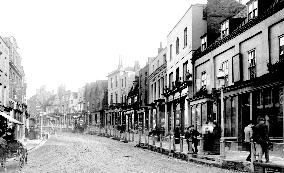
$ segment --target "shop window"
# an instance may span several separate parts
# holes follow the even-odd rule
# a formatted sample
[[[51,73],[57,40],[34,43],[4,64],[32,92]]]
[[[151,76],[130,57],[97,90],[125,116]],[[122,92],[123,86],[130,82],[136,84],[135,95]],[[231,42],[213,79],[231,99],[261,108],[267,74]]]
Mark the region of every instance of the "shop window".
[[[228,34],[229,36],[229,20],[226,20],[226,21],[222,23],[221,28],[221,37],[223,38],[227,36]]]
[[[255,49],[248,52],[248,58],[249,70],[248,68],[249,72],[249,79],[252,79],[256,77],[256,54],[255,50]]]
[[[236,109],[238,104],[237,103],[237,97],[232,97],[225,100],[225,117],[224,115],[225,121],[225,136],[228,137],[236,137],[236,124],[237,120]]]
[[[248,3],[248,19],[252,19],[258,16],[258,0],[254,0],[256,1],[252,1],[249,5]]]
[[[203,71],[201,74],[201,87],[206,87],[207,81],[207,76],[206,71]]]
[[[279,54],[279,61],[283,61],[284,59],[284,35],[282,35],[279,39],[279,51],[280,49]]]

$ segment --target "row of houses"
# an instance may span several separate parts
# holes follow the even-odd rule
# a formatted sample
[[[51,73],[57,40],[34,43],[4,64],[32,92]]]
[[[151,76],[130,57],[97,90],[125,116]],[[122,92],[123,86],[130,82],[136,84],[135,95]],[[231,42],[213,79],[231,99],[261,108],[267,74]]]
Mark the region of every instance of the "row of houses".
[[[22,59],[18,51],[18,48],[16,40],[14,37],[0,37],[0,131],[0,135],[4,135],[6,128],[7,130],[8,121],[16,123],[15,130],[15,136],[18,140],[24,138],[25,134],[26,120],[28,117],[27,111],[26,96],[26,91],[25,74],[21,63]]]
[[[197,4],[191,5],[184,15],[171,30],[167,36],[167,44],[165,48],[160,45],[157,56],[149,58],[145,67],[139,68],[123,68],[120,62],[117,69],[108,74],[108,108],[101,113],[101,125],[108,128],[125,125],[126,130],[135,130],[150,131],[157,128],[164,130],[166,135],[170,134],[177,127],[183,132],[188,125],[193,125],[199,130],[208,121],[216,121],[222,129],[221,142],[230,141],[241,143],[244,137],[243,130],[247,123],[251,120],[257,123],[259,117],[264,117],[269,128],[269,135],[274,142],[282,142],[284,137],[283,118],[283,77],[281,77],[284,54],[284,28],[283,15],[284,0],[251,0],[244,4],[234,0],[208,0],[206,4]]]

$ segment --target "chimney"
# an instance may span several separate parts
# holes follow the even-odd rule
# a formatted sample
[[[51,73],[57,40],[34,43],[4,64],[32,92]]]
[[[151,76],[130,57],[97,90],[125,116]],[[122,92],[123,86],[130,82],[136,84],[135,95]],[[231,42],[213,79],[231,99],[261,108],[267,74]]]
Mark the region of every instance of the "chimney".
[[[160,42],[160,48],[158,48],[158,54],[163,50],[162,46],[162,42]]]

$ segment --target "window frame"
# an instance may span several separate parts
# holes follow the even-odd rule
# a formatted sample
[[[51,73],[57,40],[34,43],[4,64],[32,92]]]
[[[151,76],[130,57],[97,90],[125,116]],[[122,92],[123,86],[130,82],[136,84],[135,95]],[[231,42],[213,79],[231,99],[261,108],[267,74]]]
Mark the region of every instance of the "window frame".
[[[249,79],[251,79],[256,78],[257,74],[256,76],[256,48],[249,50],[248,53],[248,75]],[[253,69],[255,71],[253,77],[251,73],[252,72]],[[252,54],[253,56],[253,57],[251,56]]]
[[[202,71],[201,74],[201,88],[204,87],[206,87],[207,83],[207,76],[206,71]]]
[[[249,5],[248,3],[248,18],[249,20],[253,19],[258,16],[258,0],[256,0],[252,1]]]
[[[176,43],[176,55],[180,54],[179,53],[179,38],[177,36]]]
[[[279,61],[284,61],[284,39],[284,35],[280,35],[282,36],[279,36]],[[283,47],[282,50],[282,55],[281,53],[281,45],[282,47]],[[282,46],[281,44],[281,40],[282,42]]]
[[[186,47],[188,43],[187,42],[187,26],[184,30],[184,49]]]
[[[172,61],[172,43],[170,46],[170,61]]]
[[[227,36],[228,34],[229,36],[229,20],[224,21],[221,25],[221,37],[223,38]]]
[[[205,36],[201,38],[201,51],[204,51],[207,47],[207,36]]]

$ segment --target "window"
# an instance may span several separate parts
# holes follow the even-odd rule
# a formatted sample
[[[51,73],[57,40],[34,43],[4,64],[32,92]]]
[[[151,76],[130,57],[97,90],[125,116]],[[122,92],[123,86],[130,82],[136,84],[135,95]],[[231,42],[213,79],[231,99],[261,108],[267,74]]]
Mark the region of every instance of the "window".
[[[255,49],[248,52],[248,59],[249,63],[248,61],[249,67],[249,79],[252,79],[256,77],[256,66],[255,53]]]
[[[126,76],[125,79],[125,85],[124,85],[126,88]]]
[[[187,60],[183,65],[183,81],[186,81],[187,70],[188,62]]]
[[[159,59],[157,62],[157,69],[159,66]]]
[[[228,60],[223,62],[222,63],[220,69],[224,72],[225,76],[225,84],[227,87],[228,81],[228,75],[229,71],[228,66]]]
[[[163,57],[163,63],[167,62],[166,61],[166,54],[164,54]]]
[[[113,79],[111,77],[111,88],[113,88]]]
[[[152,69],[152,71],[153,73],[155,68],[153,64]]]
[[[279,61],[283,61],[284,59],[284,35],[282,35],[279,39],[279,50],[280,48],[279,55]]]
[[[206,49],[207,45],[207,36],[205,36],[201,38],[201,51],[204,51]]]
[[[226,20],[226,21],[222,23],[221,28],[221,37],[223,38],[227,36],[228,34],[229,36],[229,20]]]
[[[115,103],[118,103],[118,95],[119,94],[115,93]]]
[[[164,77],[162,77],[161,80],[161,91],[163,95],[164,93]]]
[[[177,36],[176,43],[176,54],[179,54],[179,38]]]
[[[118,79],[116,75],[116,88],[118,85]]]
[[[176,71],[176,81],[179,81],[179,68],[177,68]]]
[[[248,19],[252,19],[258,16],[258,0],[254,0],[256,1],[252,1],[248,6]]]
[[[172,71],[169,75],[169,88],[172,89],[173,77],[173,73]]]
[[[248,52],[248,60],[249,62],[248,61],[249,67],[249,79],[252,79],[256,77],[256,60],[255,49]]]
[[[188,46],[187,45],[187,28],[185,28],[184,31],[184,47]]]
[[[123,79],[121,79],[121,82],[123,88]]]
[[[207,82],[207,78],[206,71],[203,71],[201,74],[201,85],[202,87],[206,87]]]
[[[172,43],[170,46],[170,62],[172,59]]]
[[[154,99],[152,100],[156,100],[156,93],[157,95],[156,88],[157,90],[156,86],[157,88],[156,83],[155,81],[154,86]]]
[[[111,94],[111,97],[110,104],[113,104],[113,94]]]
[[[145,86],[147,86],[147,72],[145,72]]]

